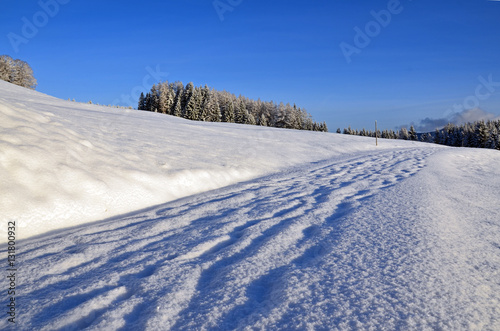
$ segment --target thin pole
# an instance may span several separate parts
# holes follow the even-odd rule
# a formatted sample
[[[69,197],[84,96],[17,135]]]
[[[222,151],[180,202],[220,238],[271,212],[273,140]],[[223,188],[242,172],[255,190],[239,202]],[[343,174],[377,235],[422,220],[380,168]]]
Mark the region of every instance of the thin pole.
[[[377,122],[375,119],[375,130],[376,142],[376,146],[378,146],[378,133],[377,126]]]

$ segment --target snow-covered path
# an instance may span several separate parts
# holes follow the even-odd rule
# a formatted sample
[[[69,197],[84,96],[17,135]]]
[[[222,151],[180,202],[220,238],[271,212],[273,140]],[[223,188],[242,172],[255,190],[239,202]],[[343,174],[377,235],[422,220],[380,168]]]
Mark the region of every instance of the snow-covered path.
[[[461,153],[427,146],[357,153],[292,169],[274,175],[186,198],[133,214],[23,241],[19,261],[19,300],[22,304],[18,320],[20,330],[56,330],[177,329],[186,330],[276,329],[489,329],[500,329],[500,214],[497,195],[500,175],[497,165],[500,158],[492,151],[475,151],[460,149]],[[475,198],[482,198],[464,206],[464,198]]]

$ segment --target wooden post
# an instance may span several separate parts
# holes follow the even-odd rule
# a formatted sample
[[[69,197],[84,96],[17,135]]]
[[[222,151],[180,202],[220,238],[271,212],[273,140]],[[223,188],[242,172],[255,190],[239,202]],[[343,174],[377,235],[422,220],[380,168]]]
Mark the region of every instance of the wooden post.
[[[377,122],[375,119],[375,132],[376,142],[376,146],[378,146],[378,133],[377,126]]]

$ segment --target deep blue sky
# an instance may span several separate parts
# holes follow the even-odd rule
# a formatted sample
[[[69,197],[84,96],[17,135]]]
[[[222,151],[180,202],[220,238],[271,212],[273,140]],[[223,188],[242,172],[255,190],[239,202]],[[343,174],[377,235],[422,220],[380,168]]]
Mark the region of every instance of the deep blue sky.
[[[132,1],[58,0],[58,12],[48,16],[38,1],[19,1],[5,0],[0,13],[0,53],[27,61],[33,68],[39,84],[37,90],[58,97],[109,104],[136,93],[145,80],[148,90],[155,80],[148,77],[148,68],[169,74],[159,77],[163,80],[192,82],[256,99],[290,102],[305,108],[319,121],[326,121],[331,132],[338,127],[372,128],[375,118],[384,129],[428,118],[437,119],[451,116],[452,112],[478,105],[484,111],[500,115],[500,85],[477,88],[480,83],[479,76],[500,83],[500,1],[474,0],[437,1],[417,0],[386,1],[325,0],[303,1],[219,0],[233,9],[219,16],[212,0],[150,1]],[[355,26],[364,31],[367,25],[372,28],[369,45],[358,45],[359,53],[353,54],[348,64],[340,46],[343,42],[355,47]],[[380,12],[392,4],[395,8],[386,27],[375,24],[371,11]],[[26,21],[39,26],[36,34],[26,28]],[[25,39],[17,44],[11,42],[14,34]],[[52,4],[57,0],[41,1]]]

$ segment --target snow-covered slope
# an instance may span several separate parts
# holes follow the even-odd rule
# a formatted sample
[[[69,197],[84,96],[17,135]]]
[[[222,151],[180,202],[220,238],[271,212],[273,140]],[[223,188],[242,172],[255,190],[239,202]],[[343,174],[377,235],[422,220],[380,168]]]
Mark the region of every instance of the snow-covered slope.
[[[2,130],[2,166],[15,177],[2,177],[2,204],[17,196],[26,205],[37,202],[34,210],[54,225],[59,218],[62,227],[75,224],[71,218],[51,213],[47,206],[60,203],[62,209],[78,215],[56,197],[88,210],[108,195],[118,195],[127,202],[141,200],[141,207],[149,204],[141,194],[129,197],[136,190],[153,197],[165,191],[165,202],[143,210],[22,240],[17,245],[17,274],[18,330],[331,330],[500,330],[500,155],[498,151],[440,147],[429,144],[383,141],[377,149],[371,139],[331,134],[300,132],[236,125],[193,123],[157,114],[121,111],[66,102],[0,84],[9,94],[0,94],[2,117],[11,129],[7,143]],[[71,190],[58,192],[65,183],[51,167],[52,158],[42,152],[51,151],[77,184]],[[9,217],[37,224],[44,224],[27,216],[12,200],[8,206]],[[104,182],[103,191],[86,191],[80,183],[95,184],[94,180]],[[132,210],[134,206],[115,205],[109,200],[117,214]],[[92,147],[82,147],[76,155],[69,151],[82,141],[88,141]],[[114,117],[113,128],[92,125]],[[177,178],[186,180],[185,185],[172,188],[167,184]],[[6,318],[0,320],[0,329],[10,328]],[[216,174],[225,173],[224,181],[216,182]],[[107,213],[80,219],[83,223]],[[24,122],[16,113],[31,115]],[[199,173],[211,184],[204,187]],[[35,200],[36,192],[47,200]],[[3,191],[6,186],[20,191]],[[44,196],[42,186],[50,184]],[[46,178],[43,185],[35,177]],[[235,184],[208,191],[228,183]],[[84,170],[88,177],[78,177]]]
[[[106,218],[173,200],[182,197],[271,173],[288,166],[320,160],[341,154],[373,149],[373,141],[330,134],[273,129],[242,125],[192,122],[178,118],[155,113],[110,108],[65,101],[0,81],[0,183],[2,219],[15,219],[18,224],[18,238],[25,238],[52,230]],[[382,148],[391,148],[402,143],[384,143]],[[0,241],[5,242],[5,228],[0,228]]]

